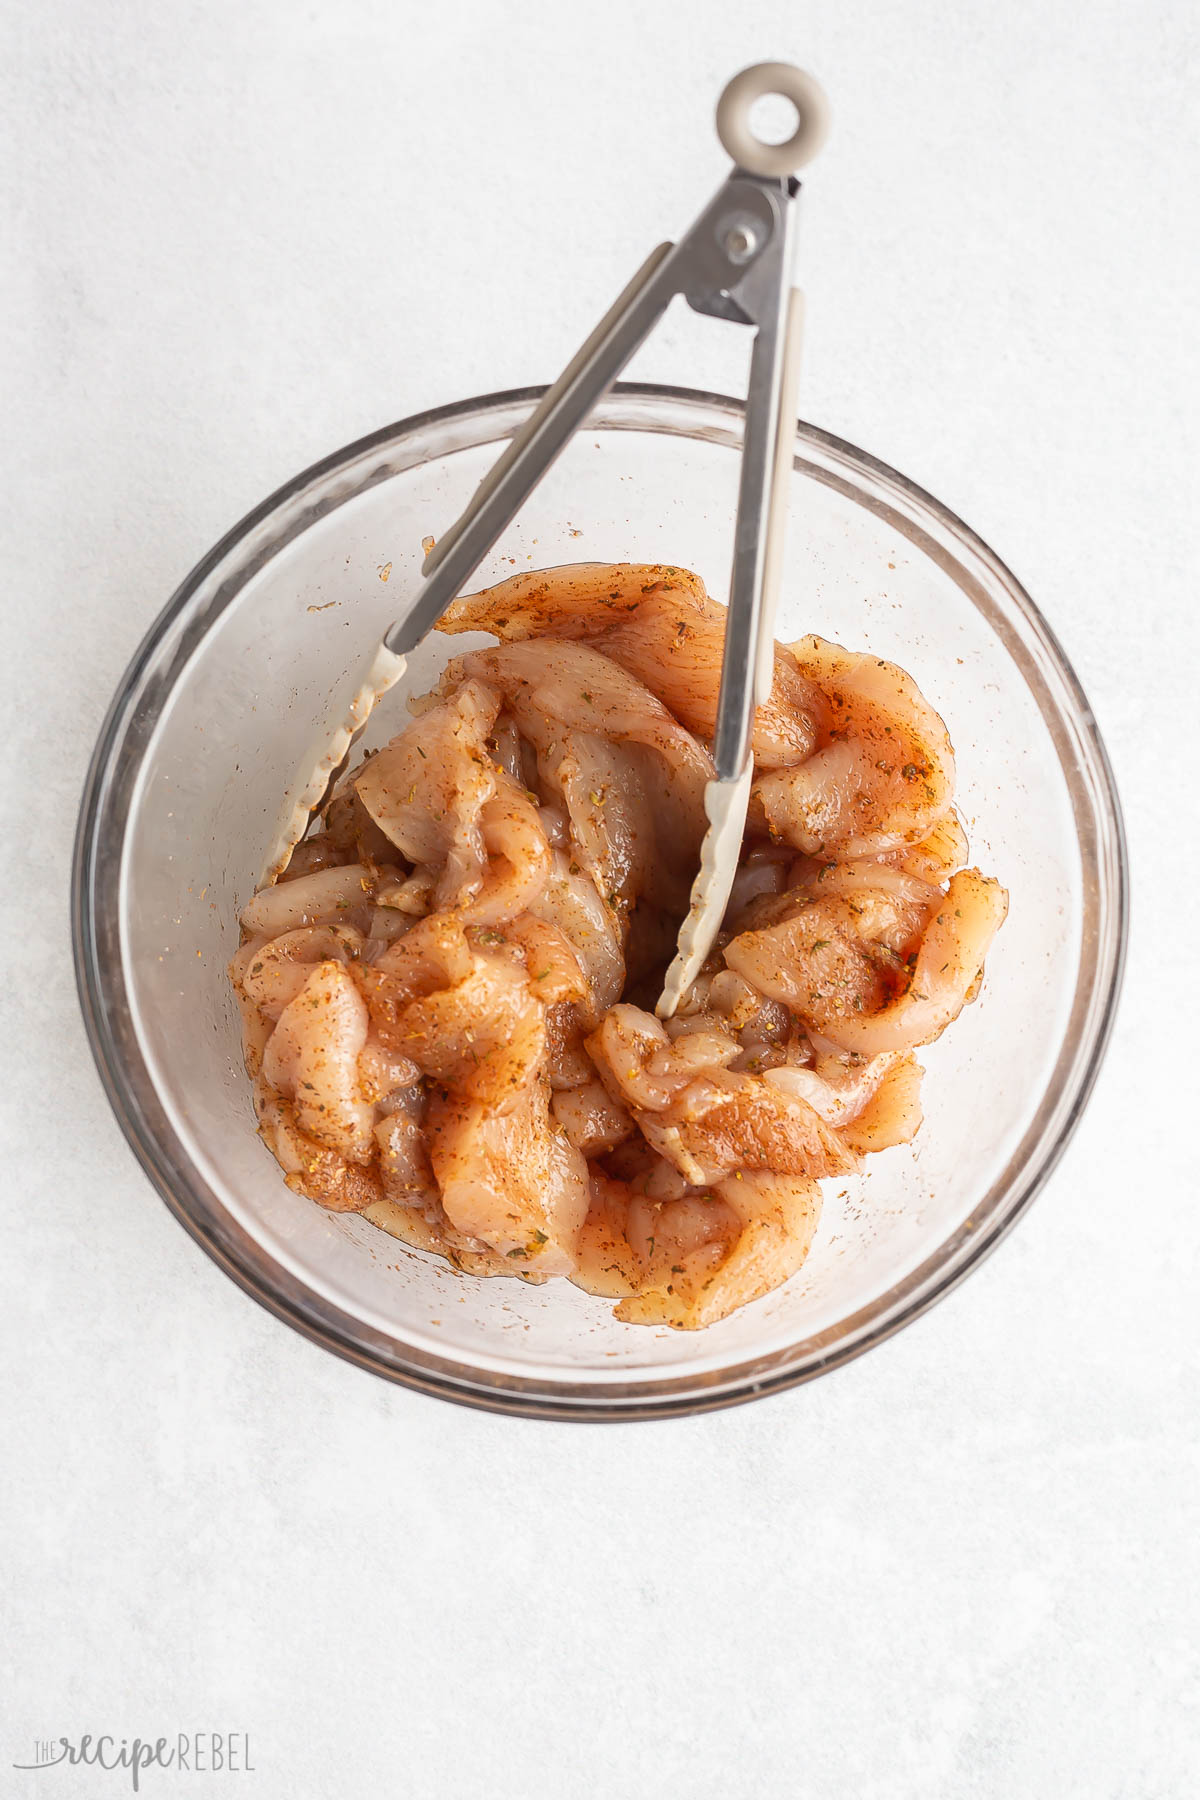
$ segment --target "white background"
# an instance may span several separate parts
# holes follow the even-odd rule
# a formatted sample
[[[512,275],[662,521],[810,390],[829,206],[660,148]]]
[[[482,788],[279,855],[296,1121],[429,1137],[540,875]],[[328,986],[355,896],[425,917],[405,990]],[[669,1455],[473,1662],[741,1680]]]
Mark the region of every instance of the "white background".
[[[1196,1245],[1196,999],[1197,381],[1197,14],[1189,3],[790,0],[465,4],[458,0],[9,0],[0,70],[5,202],[4,618],[9,756],[0,1031],[4,1132],[0,1793],[100,1797],[126,1791],[121,1775],[10,1772],[39,1736],[249,1730],[254,1776],[147,1775],[143,1792],[449,1800],[766,1795],[838,1800],[1183,1800],[1198,1792]],[[1106,731],[1127,808],[1135,878],[1132,960],[1118,1034],[1085,1125],[1035,1210],[985,1269],[901,1337],[817,1385],[721,1416],[605,1429],[526,1423],[462,1411],[388,1387],[293,1336],[235,1289],[177,1227],[133,1164],[93,1076],[73,996],[65,909],[70,837],[85,762],[113,685],[168,592],[219,533],[297,468],[387,420],[470,393],[550,378],[651,245],[683,228],[723,171],[709,115],[728,74],[767,55],[807,63],[831,92],[837,131],[806,187],[802,275],[811,297],[803,413],[899,467],[961,513],[1016,569],[1064,638]],[[726,389],[742,379],[740,334],[674,318],[635,366],[644,377]]]

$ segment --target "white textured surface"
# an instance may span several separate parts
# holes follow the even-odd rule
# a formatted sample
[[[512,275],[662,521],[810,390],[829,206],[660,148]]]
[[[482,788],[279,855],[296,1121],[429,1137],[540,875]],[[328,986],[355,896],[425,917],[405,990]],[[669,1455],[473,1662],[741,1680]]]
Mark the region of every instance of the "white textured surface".
[[[9,1771],[50,1734],[249,1730],[254,1776],[146,1775],[143,1792],[514,1800],[658,1794],[872,1800],[1181,1800],[1197,1791],[1196,1290],[1195,1058],[1176,1044],[1196,993],[1194,721],[1198,663],[1196,533],[1196,23],[1186,4],[848,7],[831,0],[730,5],[528,0],[520,8],[395,0],[51,3],[9,8],[0,71],[5,206],[4,671],[19,781],[6,788],[4,1176],[0,1791],[22,1795],[127,1792],[122,1775]],[[836,132],[810,178],[801,275],[810,297],[803,413],[894,463],[958,510],[1016,567],[1060,633],[1096,704],[1125,794],[1135,868],[1135,927],[1126,1004],[1094,1105],[1052,1185],[998,1256],[922,1323],[834,1377],[768,1403],[700,1420],[605,1429],[528,1424],[462,1412],[386,1387],[310,1346],[258,1311],[191,1245],[135,1169],[92,1074],[73,997],[64,899],[81,773],[110,692],[150,618],[191,563],[241,513],[303,464],[379,423],[455,396],[551,377],[651,243],[683,226],[722,171],[709,109],[730,70],[766,55],[806,61],[829,88]],[[720,389],[741,380],[739,334],[674,314],[635,373]]]

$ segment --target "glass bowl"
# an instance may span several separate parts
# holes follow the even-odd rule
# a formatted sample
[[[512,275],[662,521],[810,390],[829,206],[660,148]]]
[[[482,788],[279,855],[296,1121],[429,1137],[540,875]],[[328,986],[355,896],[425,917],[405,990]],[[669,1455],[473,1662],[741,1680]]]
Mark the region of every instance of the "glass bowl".
[[[292,1193],[257,1136],[226,968],[281,795],[338,685],[347,694],[363,659],[416,585],[424,537],[444,530],[541,392],[527,389],[464,402],[386,428],[315,465],[263,503],[206,556],[166,606],[129,667],[100,735],[83,798],[74,877],[74,943],[82,1005],[101,1076],[130,1145],[175,1215],[228,1273],[280,1318],[341,1355],[418,1390],[506,1412],[587,1419],[655,1417],[731,1404],[806,1380],[876,1345],[947,1292],[995,1246],[1046,1180],[1086,1102],[1110,1029],[1124,949],[1125,866],[1118,798],[1089,704],[1053,635],[1008,569],[944,507],[874,458],[810,426],[796,433],[790,535],[777,634],[786,640],[810,631],[902,663],[946,719],[958,755],[959,797],[975,862],[1010,889],[1010,917],[989,957],[983,995],[923,1057],[925,1123],[915,1145],[871,1157],[861,1177],[825,1185],[824,1215],[808,1263],[784,1288],[699,1334],[619,1325],[607,1304],[566,1284],[474,1279],[404,1247],[355,1215],[333,1214]],[[718,596],[727,591],[742,422],[740,402],[700,392],[622,384],[570,445],[480,573],[480,585],[520,568],[594,559],[685,564]],[[422,691],[463,641],[433,638],[414,657],[407,682],[379,708],[368,742],[383,742],[406,717],[404,691]]]

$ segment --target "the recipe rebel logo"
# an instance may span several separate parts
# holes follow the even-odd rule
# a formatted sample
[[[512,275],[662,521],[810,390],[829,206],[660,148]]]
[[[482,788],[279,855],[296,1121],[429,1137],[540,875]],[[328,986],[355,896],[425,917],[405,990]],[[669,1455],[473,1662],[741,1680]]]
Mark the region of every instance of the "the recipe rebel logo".
[[[217,1775],[255,1773],[248,1732],[196,1732],[146,1739],[86,1734],[74,1739],[64,1736],[35,1741],[32,1759],[12,1762],[13,1769],[38,1771],[58,1767],[79,1767],[125,1773],[133,1792],[141,1792],[141,1775],[156,1768]]]

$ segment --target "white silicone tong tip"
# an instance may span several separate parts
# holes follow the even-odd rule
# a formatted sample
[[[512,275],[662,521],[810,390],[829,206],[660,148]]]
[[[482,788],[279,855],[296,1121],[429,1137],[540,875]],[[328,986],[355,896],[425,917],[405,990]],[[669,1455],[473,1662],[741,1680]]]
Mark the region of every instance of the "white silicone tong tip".
[[[692,888],[689,912],[679,932],[676,956],[670,966],[656,1010],[660,1018],[671,1017],[707,959],[727,906],[736,872],[753,777],[752,765],[737,780],[708,782],[705,792],[705,810],[710,823],[702,844],[700,868]]]
[[[306,834],[315,812],[320,808],[357,738],[361,735],[378,700],[402,677],[407,665],[406,658],[393,652],[382,642],[359,680],[344,712],[338,709],[338,695],[332,696],[331,707],[340,721],[334,726],[327,721],[291,789],[286,794],[272,838],[266,852],[258,885],[259,889],[273,883],[288,865],[293,851]]]

